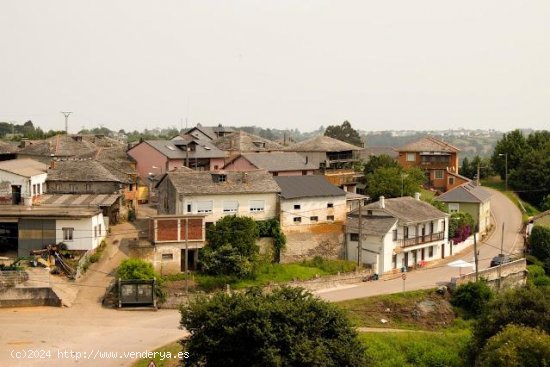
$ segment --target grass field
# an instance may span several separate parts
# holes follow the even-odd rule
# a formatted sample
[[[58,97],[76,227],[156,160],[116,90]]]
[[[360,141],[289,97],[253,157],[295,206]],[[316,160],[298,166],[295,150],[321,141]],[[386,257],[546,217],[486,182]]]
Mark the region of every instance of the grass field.
[[[151,359],[152,358],[145,358],[141,359],[133,364],[132,367],[148,367],[152,359],[157,367],[176,367],[181,365],[181,362],[179,358],[162,358],[168,356],[168,352],[172,357],[177,356],[178,352],[182,352],[182,345],[178,342],[172,343],[157,349],[153,352],[157,352],[156,357]]]
[[[464,349],[470,339],[470,333],[467,329],[462,331],[444,332],[416,332],[388,333],[360,333],[360,338],[367,349],[366,354],[369,361],[369,365],[375,367],[411,367],[428,366],[465,367],[464,356]]]
[[[538,225],[541,225],[550,228],[550,215],[546,215],[538,219],[535,223]]]

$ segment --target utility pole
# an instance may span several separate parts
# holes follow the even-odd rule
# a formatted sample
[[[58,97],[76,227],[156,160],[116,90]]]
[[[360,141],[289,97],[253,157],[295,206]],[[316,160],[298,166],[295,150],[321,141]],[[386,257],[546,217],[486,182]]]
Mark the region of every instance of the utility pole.
[[[477,240],[476,233],[475,230],[473,235],[474,237],[474,257],[475,273],[475,277],[477,283],[479,281],[478,266],[478,257]],[[478,168],[479,170],[479,165]]]
[[[502,274],[501,272],[504,254],[503,249],[504,238],[504,234],[505,222],[502,223],[501,241],[500,254],[499,253],[500,258],[498,272],[498,280],[499,278],[498,285],[498,290],[502,289],[501,288],[501,282]]]
[[[68,134],[68,119],[71,113],[72,115],[72,112],[62,112],[64,111],[60,112],[64,115],[65,119],[65,129],[67,136]]]
[[[189,292],[189,283],[188,262],[188,223],[189,219],[188,216],[185,220],[185,277],[186,281],[185,282],[185,286],[186,296],[188,296]]]
[[[358,199],[359,204],[359,208],[358,212],[359,216],[358,223],[358,247],[357,260],[357,264],[358,270],[360,269],[362,262],[362,199]]]

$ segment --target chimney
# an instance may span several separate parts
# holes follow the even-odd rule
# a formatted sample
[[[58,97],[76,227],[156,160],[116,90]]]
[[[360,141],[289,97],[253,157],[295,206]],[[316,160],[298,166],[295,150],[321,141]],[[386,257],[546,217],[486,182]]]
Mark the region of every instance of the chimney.
[[[416,200],[420,200],[420,198],[421,194],[419,192],[415,192],[414,197]]]
[[[247,182],[247,175],[249,175],[245,172],[242,172],[242,182],[245,183]]]
[[[22,138],[19,145],[19,148],[25,148],[28,144],[28,138]]]
[[[379,207],[383,209],[384,207],[385,209],[385,200],[384,196],[380,196],[379,199]]]

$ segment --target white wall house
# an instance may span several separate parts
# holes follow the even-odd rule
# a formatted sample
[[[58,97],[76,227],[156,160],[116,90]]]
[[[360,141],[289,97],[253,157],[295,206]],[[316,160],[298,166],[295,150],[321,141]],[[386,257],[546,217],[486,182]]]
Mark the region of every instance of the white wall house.
[[[373,203],[362,208],[361,222],[357,211],[350,213],[346,229],[347,255],[348,260],[357,261],[359,246],[359,239],[361,235],[361,263],[371,266],[375,272],[379,274],[394,271],[399,271],[404,267],[409,268],[423,265],[424,263],[452,255],[454,250],[448,240],[448,214],[440,211],[431,205],[420,200],[408,197],[389,199],[381,197],[379,202]]]
[[[103,213],[99,212],[88,217],[65,219],[60,219],[56,220],[56,243],[64,242],[69,250],[90,250],[99,246],[106,236],[108,231],[108,221],[104,220]]]
[[[0,162],[0,204],[24,204],[31,205],[33,200],[44,193],[46,186],[47,170],[48,166],[32,159],[14,159]]]

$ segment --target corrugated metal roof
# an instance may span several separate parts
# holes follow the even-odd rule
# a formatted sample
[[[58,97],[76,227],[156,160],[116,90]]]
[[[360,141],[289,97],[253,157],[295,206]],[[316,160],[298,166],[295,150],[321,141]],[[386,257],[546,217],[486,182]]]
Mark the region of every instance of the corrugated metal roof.
[[[100,207],[111,206],[119,199],[120,195],[118,194],[45,194],[40,197],[39,201],[40,205],[48,206],[71,207],[83,206],[88,207]]]
[[[281,176],[273,177],[281,189],[281,197],[285,199],[289,199],[307,197],[324,197],[345,196],[347,192],[329,183],[323,176],[311,175],[306,176]]]
[[[2,205],[2,209],[0,212],[0,217],[13,217],[17,218],[22,217],[42,217],[65,218],[78,218],[95,216],[101,212],[98,208],[74,207],[72,208],[64,206],[33,206],[29,207],[18,205]]]

